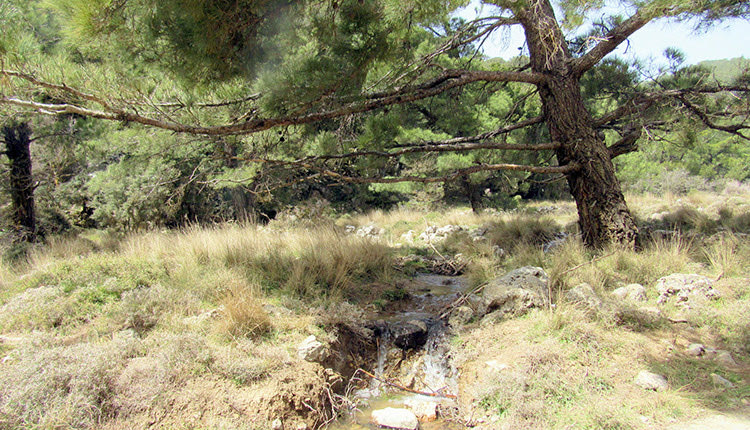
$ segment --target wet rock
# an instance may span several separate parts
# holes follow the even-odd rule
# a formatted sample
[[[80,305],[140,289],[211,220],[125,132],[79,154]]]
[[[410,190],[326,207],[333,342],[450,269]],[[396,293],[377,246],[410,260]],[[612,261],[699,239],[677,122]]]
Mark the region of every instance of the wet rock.
[[[625,300],[642,302],[647,300],[646,289],[641,284],[633,283],[616,289],[612,291],[612,295],[616,298],[620,300]]]
[[[595,310],[600,309],[603,303],[591,286],[585,282],[567,291],[565,294],[566,299],[571,302],[583,306],[588,309]]]
[[[704,276],[695,274],[672,274],[657,280],[656,287],[659,294],[657,304],[663,304],[673,299],[678,303],[689,306],[692,304],[701,302],[712,299],[716,299],[720,297],[719,292],[713,288],[713,282],[708,278]]]
[[[636,385],[646,390],[660,391],[668,389],[668,384],[667,380],[663,376],[650,372],[644,370],[644,371],[639,372],[634,381],[635,385]]]
[[[734,388],[734,384],[730,381],[715,373],[711,373],[710,376],[712,381],[715,386],[720,387],[727,389],[729,389]]]
[[[449,318],[449,325],[452,327],[459,327],[469,322],[474,315],[474,311],[470,307],[466,306],[459,306],[452,311]]]
[[[400,408],[386,408],[384,409],[374,410],[371,415],[371,421],[376,425],[392,429],[407,430],[418,430],[418,420],[415,414],[411,410]]]
[[[308,336],[297,348],[298,356],[306,361],[320,363],[324,361],[329,357],[330,353],[327,346],[317,340],[315,336]]]
[[[699,357],[703,355],[705,351],[705,347],[701,344],[694,343],[689,345],[686,349],[685,353],[690,356],[697,357]]]
[[[371,330],[374,336],[378,337],[382,335],[388,331],[388,324],[383,320],[373,320],[365,322],[365,328]]]
[[[717,350],[716,353],[715,361],[720,364],[726,366],[737,366],[737,364],[730,353],[730,352],[723,350]]]
[[[438,401],[421,399],[411,398],[413,399],[407,399],[404,403],[406,407],[412,411],[420,422],[431,422],[437,420],[438,410]]]
[[[549,279],[544,270],[538,267],[527,266],[512,271],[501,277],[489,282],[482,292],[489,312],[498,312],[502,316],[517,316],[526,313],[529,309],[546,307],[550,304],[548,287]]]
[[[390,332],[395,345],[402,349],[412,349],[420,347],[424,345],[427,339],[428,330],[426,324],[422,321],[416,320],[412,320],[407,322],[394,324],[390,326]]]

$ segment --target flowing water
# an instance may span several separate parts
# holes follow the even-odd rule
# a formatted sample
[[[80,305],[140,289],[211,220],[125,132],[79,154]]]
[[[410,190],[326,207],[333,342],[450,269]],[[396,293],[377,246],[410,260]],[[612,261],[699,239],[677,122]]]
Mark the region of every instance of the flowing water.
[[[370,372],[379,378],[371,378],[366,387],[353,392],[359,407],[348,416],[330,426],[330,430],[361,430],[378,428],[369,421],[372,411],[388,407],[404,408],[406,403],[417,402],[438,402],[444,410],[454,407],[456,400],[443,395],[457,395],[458,371],[451,365],[448,355],[447,325],[439,319],[440,312],[467,290],[468,284],[465,278],[429,274],[417,276],[412,284],[407,288],[411,296],[408,308],[400,312],[386,312],[378,316],[378,325],[384,326],[378,339],[377,357]],[[421,348],[405,351],[395,345],[391,328],[417,320],[427,325],[427,339]],[[421,430],[458,429],[463,428],[439,418],[432,422],[420,422]],[[412,393],[386,384],[380,380],[386,380],[419,392],[436,394],[439,396],[429,396]]]

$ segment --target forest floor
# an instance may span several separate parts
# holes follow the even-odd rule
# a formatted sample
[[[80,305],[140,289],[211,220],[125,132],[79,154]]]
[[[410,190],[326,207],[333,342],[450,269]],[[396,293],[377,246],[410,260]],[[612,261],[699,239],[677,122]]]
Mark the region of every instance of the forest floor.
[[[54,239],[32,251],[26,262],[6,263],[0,269],[0,428],[203,428],[312,429],[331,424],[357,402],[350,378],[358,368],[374,371],[378,355],[378,328],[368,323],[385,314],[413,311],[415,297],[406,284],[419,273],[461,274],[466,283],[468,316],[450,325],[447,353],[458,375],[457,405],[441,409],[443,422],[461,428],[622,429],[714,428],[718,415],[729,429],[747,427],[750,389],[750,189],[739,186],[717,194],[693,193],[682,196],[626,196],[644,235],[640,250],[585,250],[575,232],[576,209],[572,201],[524,202],[517,210],[474,213],[462,207],[429,212],[406,209],[339,216],[330,214],[326,205],[311,205],[263,225],[230,225],[119,236],[101,231],[83,231],[74,236]],[[488,312],[482,288],[509,272],[526,266],[541,267],[547,275],[548,302],[511,313]],[[703,282],[699,294],[664,296],[659,280],[672,274],[694,275]],[[643,370],[661,376],[666,384],[645,388],[635,383]],[[639,283],[644,294],[626,299],[613,294],[617,288]],[[299,352],[312,335],[322,348],[319,358]],[[589,291],[583,297],[570,291]]]

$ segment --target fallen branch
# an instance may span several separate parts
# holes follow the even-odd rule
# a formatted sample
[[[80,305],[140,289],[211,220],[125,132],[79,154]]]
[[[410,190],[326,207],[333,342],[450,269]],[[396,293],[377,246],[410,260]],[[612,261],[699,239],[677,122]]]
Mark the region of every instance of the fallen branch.
[[[456,399],[458,397],[453,394],[444,394],[437,392],[429,393],[416,390],[405,387],[404,386],[388,380],[384,378],[378,377],[371,373],[363,369],[360,368],[354,373],[361,372],[370,377],[384,383],[389,386],[408,392],[412,393],[431,397],[435,397]]]

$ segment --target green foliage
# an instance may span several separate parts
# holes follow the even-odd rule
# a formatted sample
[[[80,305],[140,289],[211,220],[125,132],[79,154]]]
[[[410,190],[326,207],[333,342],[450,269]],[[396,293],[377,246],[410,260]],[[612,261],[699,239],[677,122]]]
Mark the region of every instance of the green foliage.
[[[140,229],[156,223],[161,224],[175,213],[175,205],[171,200],[173,190],[171,186],[179,176],[177,169],[157,159],[151,159],[144,165],[136,160],[125,159],[108,167],[105,171],[99,172],[88,182],[87,187],[93,198],[92,204],[96,207],[93,218],[104,225],[120,226],[126,229]]]

